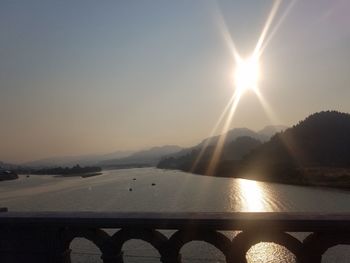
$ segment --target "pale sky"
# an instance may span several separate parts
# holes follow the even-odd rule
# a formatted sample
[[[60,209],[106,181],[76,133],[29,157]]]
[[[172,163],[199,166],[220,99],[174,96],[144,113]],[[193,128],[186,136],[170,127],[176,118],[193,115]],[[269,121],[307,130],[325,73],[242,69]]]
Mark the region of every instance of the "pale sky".
[[[245,56],[252,52],[274,1],[214,1],[210,0],[176,1],[73,1],[5,0],[0,2],[0,161],[19,162],[54,156],[105,153],[121,150],[135,150],[165,144],[176,144],[182,146],[194,145],[209,135],[219,116],[234,91],[233,79],[234,61],[220,29],[219,14],[223,18],[238,49]],[[350,0],[298,0],[292,7],[264,51],[260,61],[261,69],[261,79],[259,89],[280,124],[292,125],[314,112],[331,109],[350,112]],[[246,93],[241,100],[230,127],[245,127],[258,130],[272,122],[254,93]],[[288,7],[291,1],[283,0],[272,24],[272,29]]]

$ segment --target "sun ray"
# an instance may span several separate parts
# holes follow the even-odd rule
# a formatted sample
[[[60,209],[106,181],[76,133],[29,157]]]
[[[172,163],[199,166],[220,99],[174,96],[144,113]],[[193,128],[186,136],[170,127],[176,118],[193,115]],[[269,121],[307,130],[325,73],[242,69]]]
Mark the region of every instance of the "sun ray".
[[[259,89],[255,89],[254,91],[259,101],[262,106],[263,110],[264,108],[265,113],[269,119],[270,122],[274,125],[281,124],[281,123],[278,117],[274,112],[264,97]]]
[[[218,129],[228,111],[235,98],[235,96],[233,95],[225,107],[219,118],[207,139],[204,143],[199,153],[191,167],[190,172],[193,172],[196,168],[203,156],[212,139],[214,135]]]
[[[241,60],[241,59],[235,44],[232,38],[227,26],[221,11],[219,7],[218,7],[214,10],[216,10],[216,17],[219,28],[220,31],[223,37],[224,41],[228,48],[235,62],[237,62]]]
[[[216,145],[211,159],[209,163],[206,175],[212,175],[214,174],[219,161],[221,156],[224,144],[226,139],[227,133],[232,122],[233,117],[240,100],[242,93],[238,90],[237,90],[234,95],[234,100],[232,104],[232,106],[225,122],[221,135],[219,135],[218,141]]]
[[[269,105],[259,90],[257,90],[256,94],[265,112],[269,119],[272,124],[281,124],[280,120],[279,119]],[[291,146],[292,145],[298,145],[294,142],[293,142],[282,140],[282,142],[285,146],[287,150],[290,155],[294,160],[296,163],[300,163],[300,159],[299,158],[297,153],[296,155],[295,149],[293,150]]]
[[[281,3],[281,0],[275,0],[269,14],[260,36],[256,45],[255,49],[253,53],[253,56],[259,57],[260,50],[263,44],[267,34],[275,17]]]
[[[291,0],[285,10],[280,17],[272,29],[269,35],[267,36],[263,46],[261,46],[259,51],[258,56],[260,57],[273,37],[277,32],[280,27],[286,18],[287,16],[294,6],[296,4],[297,0]]]

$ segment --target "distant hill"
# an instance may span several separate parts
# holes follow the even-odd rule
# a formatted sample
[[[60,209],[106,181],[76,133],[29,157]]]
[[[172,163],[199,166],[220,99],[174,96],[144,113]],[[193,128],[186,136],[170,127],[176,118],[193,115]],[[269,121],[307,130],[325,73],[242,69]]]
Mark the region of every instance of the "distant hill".
[[[165,145],[167,146],[155,147],[149,149],[135,152],[127,151],[118,151],[113,153],[107,154],[102,154],[75,156],[70,156],[56,157],[37,160],[21,164],[14,167],[29,168],[35,168],[40,169],[40,168],[63,167],[70,167],[78,164],[82,166],[95,166],[128,168],[133,167],[154,166],[158,163],[161,158],[170,154],[173,154],[183,149],[181,147],[173,145]]]
[[[112,167],[114,166],[123,168],[149,166],[154,166],[162,159],[169,156],[176,157],[187,155],[193,151],[199,151],[203,145],[207,144],[209,145],[208,150],[214,147],[218,141],[219,136],[215,136],[213,137],[204,139],[202,142],[195,146],[185,149],[178,146],[168,145],[149,149],[137,152],[123,151],[119,151],[107,154],[96,154],[76,156],[65,156],[48,158],[36,160],[16,165],[7,164],[6,168],[17,169],[15,168],[27,169],[34,168],[38,169],[42,168],[59,167],[70,167],[78,164],[82,166],[95,166]],[[229,131],[226,135],[226,143],[229,143],[235,140],[239,137],[249,137],[261,141],[267,141],[275,132],[285,128],[285,126],[269,126],[258,132],[256,132],[246,128],[236,128]]]
[[[122,167],[143,166],[155,166],[163,157],[179,152],[184,148],[174,145],[165,145],[167,146],[154,147],[150,149],[145,150],[136,152],[126,157],[108,160],[103,161],[99,163],[100,166],[107,167],[112,167],[110,166],[118,167],[118,166]]]
[[[0,161],[0,170],[10,170],[18,167],[18,165],[7,163]]]
[[[221,160],[238,160],[265,141],[269,140],[273,135],[287,128],[288,127],[282,125],[276,126],[267,126],[260,131],[256,132],[247,128],[235,128],[227,132],[225,136],[225,144]],[[167,169],[177,169],[190,171],[199,154],[204,146],[207,146],[205,151],[200,159],[200,163],[198,163],[197,168],[201,171],[205,169],[207,163],[213,154],[215,146],[218,142],[219,136],[213,136],[205,139],[197,145],[192,147],[183,149],[175,154],[161,160],[157,167]]]
[[[257,132],[247,128],[235,128],[228,131],[225,136],[226,136],[226,142],[230,142],[238,138],[239,137],[244,137],[244,136],[253,138],[262,142],[264,142],[268,140],[274,135],[278,132],[280,132],[288,128],[287,126],[279,125],[270,125],[265,127],[261,130]],[[210,137],[203,140],[197,147],[199,147],[206,143],[208,141],[210,142],[209,145],[216,145],[218,140],[219,136],[213,136],[215,137]]]
[[[201,155],[201,148],[197,147],[193,148],[190,152],[177,156],[171,156],[164,158],[158,163],[157,167],[165,169],[177,169],[187,171],[191,171],[196,166],[193,172],[200,173],[205,171],[210,160],[213,155],[215,149],[215,145],[209,145]],[[262,144],[259,140],[252,138],[248,136],[243,136],[235,139],[225,144],[222,152],[220,160],[222,161],[233,160],[240,160],[244,156],[257,147]],[[197,164],[197,158],[199,162]]]
[[[258,134],[262,137],[264,137],[268,140],[275,134],[285,130],[289,127],[288,126],[280,125],[269,125],[258,131]]]
[[[258,140],[263,141],[267,139],[269,139],[264,136],[266,135],[261,135],[258,133],[254,131],[247,128],[235,128],[228,131],[225,136],[226,136],[226,141],[229,142],[230,142],[238,138],[238,137],[242,137],[244,136],[253,138]],[[215,137],[210,137],[203,140],[200,145],[201,145],[207,142],[208,141],[210,142],[209,145],[216,145],[219,138],[219,136],[213,136]]]
[[[72,156],[55,157],[42,159],[21,164],[27,167],[48,167],[69,166],[73,166],[77,164],[85,166],[97,165],[99,162],[116,158],[123,158],[133,153],[130,151],[117,151],[112,153],[106,154],[94,154],[90,155]]]

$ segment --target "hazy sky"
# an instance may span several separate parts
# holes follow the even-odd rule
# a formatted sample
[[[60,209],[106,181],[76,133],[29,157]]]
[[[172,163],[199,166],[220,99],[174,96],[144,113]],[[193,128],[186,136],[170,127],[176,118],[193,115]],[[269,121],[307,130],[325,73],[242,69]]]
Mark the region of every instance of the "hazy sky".
[[[247,1],[114,1],[72,1],[2,0],[0,4],[0,161],[17,162],[52,156],[110,152],[118,150],[138,149],[163,144],[193,145],[208,135],[233,92],[233,72],[234,62],[220,30],[220,12],[226,23],[228,29],[240,52],[247,56],[253,49],[273,3],[267,0]],[[292,125],[313,112],[328,109],[350,112],[350,0],[298,0],[295,4],[266,48],[261,59],[262,77],[259,88],[281,124]],[[247,127],[257,130],[271,122],[254,93],[249,93],[242,98],[231,127]],[[289,5],[290,1],[283,0],[273,26]]]

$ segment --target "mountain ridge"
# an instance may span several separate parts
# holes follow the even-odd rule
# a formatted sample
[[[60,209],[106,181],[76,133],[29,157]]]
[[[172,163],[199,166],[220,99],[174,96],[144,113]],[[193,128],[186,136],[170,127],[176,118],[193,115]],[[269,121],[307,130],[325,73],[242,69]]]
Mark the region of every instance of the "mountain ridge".
[[[227,152],[231,152],[235,157],[234,159],[239,159],[243,157],[243,154],[247,153],[262,142],[266,141],[274,134],[286,128],[288,126],[278,125],[279,126],[270,125],[257,132],[247,128],[235,128],[230,130],[225,134],[224,151],[222,158],[229,158]],[[202,155],[201,160],[202,163],[208,160],[214,151],[214,147],[218,142],[220,135],[204,138],[199,144],[185,149],[175,154],[162,159],[156,166],[160,168],[183,169],[187,170],[191,166],[189,162],[194,162],[197,158],[196,156]],[[205,149],[204,153],[200,153],[204,147]],[[260,131],[265,132],[260,134]]]
[[[105,166],[109,166],[115,164],[137,164],[155,166],[162,158],[166,158],[170,155],[175,156],[180,156],[188,153],[194,149],[199,148],[208,142],[209,146],[215,144],[219,137],[220,136],[215,136],[203,139],[200,143],[192,147],[185,148],[174,145],[155,146],[148,149],[137,151],[120,151],[104,154],[94,154],[82,155],[62,156],[52,157],[35,160],[18,164],[7,165],[7,167],[18,167],[41,168],[56,167],[60,166],[65,167],[70,167],[78,164],[84,166],[98,165]],[[239,137],[248,135],[253,138],[263,141],[272,135],[266,134],[258,134],[260,133],[247,128],[235,128],[227,132],[226,141],[229,142]],[[287,126],[278,126],[278,129],[284,128]],[[162,152],[166,147],[169,150]],[[267,126],[263,129],[267,127],[275,127],[273,126]],[[271,132],[272,128],[268,131]]]
[[[132,154],[123,158],[114,159],[102,161],[103,162],[97,163],[103,167],[110,166],[128,165],[135,166],[142,165],[151,166],[155,166],[160,160],[164,156],[166,156],[180,151],[184,148],[176,145],[165,145],[163,146],[157,146],[144,150],[139,151]]]

